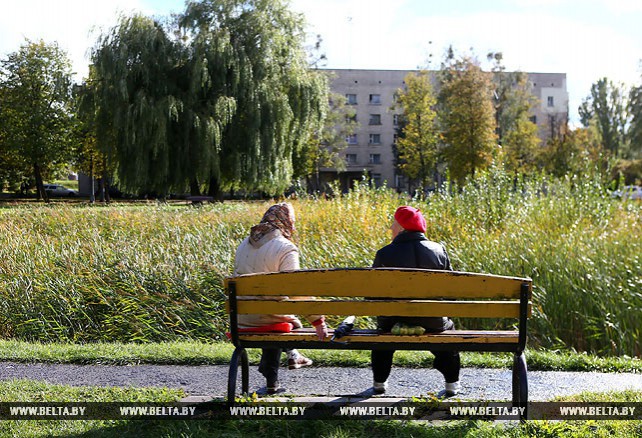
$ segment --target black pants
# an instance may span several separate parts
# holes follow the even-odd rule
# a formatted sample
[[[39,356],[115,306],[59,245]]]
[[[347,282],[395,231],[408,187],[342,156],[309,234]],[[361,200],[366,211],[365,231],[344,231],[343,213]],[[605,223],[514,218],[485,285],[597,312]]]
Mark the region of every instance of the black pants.
[[[258,370],[266,379],[268,385],[275,383],[278,379],[278,374],[280,363],[282,349],[264,348],[262,350],[262,354]],[[286,349],[286,353],[291,351],[290,349]]]
[[[449,351],[434,351],[430,350],[435,357],[433,366],[444,375],[445,380],[448,384],[459,380],[460,364],[460,357],[459,352]],[[391,372],[394,350],[373,350],[371,353],[371,359],[374,381],[379,382],[386,382]],[[454,329],[454,323],[449,319],[445,319],[443,328],[440,330],[434,330],[434,317],[427,321],[428,328],[418,320],[416,325],[420,325],[425,327],[429,331],[435,332]],[[378,329],[389,332],[394,324],[401,319],[389,318],[378,318]]]

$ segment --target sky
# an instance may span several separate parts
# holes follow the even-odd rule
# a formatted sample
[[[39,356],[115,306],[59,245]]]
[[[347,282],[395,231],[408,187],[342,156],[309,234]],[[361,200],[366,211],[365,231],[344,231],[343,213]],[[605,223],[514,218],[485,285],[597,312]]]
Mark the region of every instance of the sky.
[[[642,1],[636,0],[290,0],[291,9],[304,14],[308,24],[306,30],[311,44],[318,33],[322,39],[322,51],[327,57],[326,68],[393,69],[438,68],[448,46],[452,45],[458,54],[474,54],[484,63],[488,52],[502,52],[506,70],[566,73],[571,121],[577,122],[577,108],[590,91],[591,84],[603,77],[629,85],[642,85]],[[87,74],[87,54],[102,29],[107,29],[115,23],[119,13],[141,12],[147,15],[163,16],[184,10],[184,0],[20,0],[0,2],[0,59],[17,50],[25,39],[55,41],[68,52],[78,81]]]

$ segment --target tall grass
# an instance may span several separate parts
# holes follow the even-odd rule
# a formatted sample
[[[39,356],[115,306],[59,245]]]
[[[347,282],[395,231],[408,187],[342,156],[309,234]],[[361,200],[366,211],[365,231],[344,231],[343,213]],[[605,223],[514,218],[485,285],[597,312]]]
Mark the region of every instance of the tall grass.
[[[535,285],[529,344],[551,348],[568,347],[601,354],[640,356],[640,332],[639,315],[642,304],[642,204],[611,199],[598,183],[580,178],[516,180],[498,170],[479,177],[460,190],[441,190],[422,200],[409,200],[386,189],[371,189],[359,183],[351,193],[329,200],[304,197],[292,201],[298,214],[296,240],[301,250],[303,268],[371,266],[375,251],[390,241],[388,226],[396,206],[408,203],[421,208],[428,220],[428,237],[445,244],[456,270],[532,277]],[[221,286],[222,278],[231,272],[235,249],[271,202],[228,202],[199,208],[183,206],[35,206],[0,209],[0,334],[4,337],[48,341],[151,341],[185,339],[222,339],[227,325]]]
[[[577,177],[560,180],[548,180],[542,177],[526,181],[517,181],[500,172],[494,172],[470,184],[460,193],[450,194],[442,193],[428,199],[430,234],[448,243],[456,270],[532,277],[534,281],[534,317],[530,325],[535,342],[548,347],[559,345],[570,346],[578,350],[617,355],[626,354],[640,356],[640,331],[639,314],[642,307],[642,204],[613,201],[598,182]]]

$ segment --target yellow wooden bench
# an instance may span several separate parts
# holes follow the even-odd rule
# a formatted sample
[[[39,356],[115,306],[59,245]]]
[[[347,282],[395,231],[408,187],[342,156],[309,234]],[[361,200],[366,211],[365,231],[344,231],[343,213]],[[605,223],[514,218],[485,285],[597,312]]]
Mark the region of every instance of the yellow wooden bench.
[[[532,279],[460,272],[397,268],[357,268],[351,269],[306,270],[276,273],[243,275],[225,278],[225,283],[230,321],[231,340],[236,348],[231,359],[228,381],[228,402],[234,402],[239,362],[242,370],[242,392],[248,393],[249,368],[246,348],[280,347],[285,348],[371,350],[376,349],[514,352],[512,377],[513,405],[526,407],[528,396],[526,359],[524,355],[527,331],[527,320],[531,312]],[[513,319],[516,330],[452,330],[421,335],[396,335],[369,330],[354,330],[337,342],[330,342],[330,337],[323,341],[318,340],[313,329],[300,329],[287,333],[238,333],[236,317],[240,314],[323,314],[328,315],[442,317]]]

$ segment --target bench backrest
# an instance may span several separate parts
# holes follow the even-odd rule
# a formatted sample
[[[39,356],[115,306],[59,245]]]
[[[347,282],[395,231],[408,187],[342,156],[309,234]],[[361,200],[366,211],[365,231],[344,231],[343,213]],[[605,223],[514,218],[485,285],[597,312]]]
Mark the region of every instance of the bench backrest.
[[[462,272],[399,268],[355,268],[351,269],[306,270],[275,273],[241,275],[224,279],[232,326],[236,326],[236,314],[291,314],[302,315],[311,314],[377,316],[417,316],[483,318],[516,318],[520,320],[520,332],[531,312],[532,279]]]

